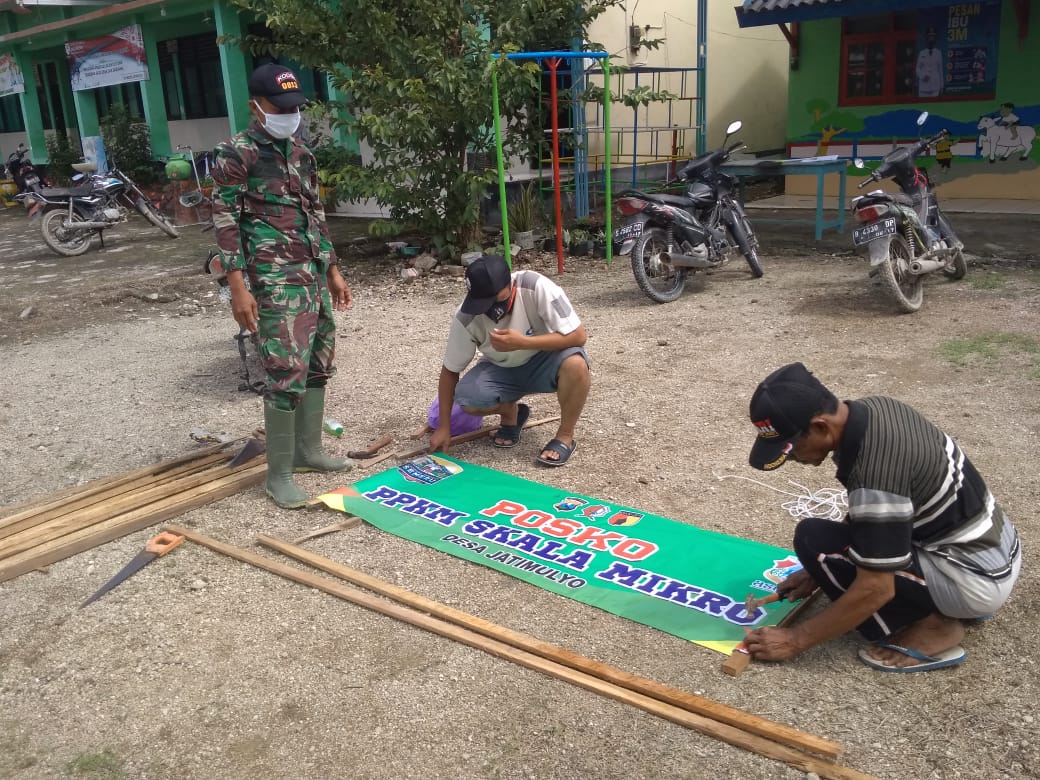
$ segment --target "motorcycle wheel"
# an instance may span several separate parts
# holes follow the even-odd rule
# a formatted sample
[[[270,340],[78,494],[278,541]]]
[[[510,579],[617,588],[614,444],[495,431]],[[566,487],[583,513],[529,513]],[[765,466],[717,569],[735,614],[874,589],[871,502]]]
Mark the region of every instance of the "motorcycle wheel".
[[[745,215],[738,210],[737,214],[738,220],[734,227],[728,227],[729,232],[744,256],[750,268],[753,278],[761,278],[764,272],[757,254],[757,247],[758,243],[749,221]]]
[[[952,261],[948,265],[943,268],[943,273],[951,280],[960,280],[967,274],[967,262],[962,251],[958,250]]]
[[[68,217],[68,209],[55,209],[44,212],[41,222],[41,230],[43,238],[48,247],[60,255],[68,257],[78,256],[87,252],[91,247],[94,231],[67,229],[63,226],[65,221]],[[71,222],[84,222],[84,218],[74,213]]]
[[[683,291],[688,271],[684,268],[677,268],[662,260],[660,254],[668,251],[667,232],[660,228],[649,228],[640,236],[632,250],[631,261],[634,276],[638,286],[650,299],[658,303],[667,303],[676,300]]]
[[[879,267],[882,280],[886,288],[901,310],[906,313],[916,312],[923,303],[923,277],[909,272],[910,252],[905,238],[900,235],[892,235],[888,257]]]
[[[173,238],[179,237],[179,233],[175,227],[149,202],[143,198],[139,198],[135,204],[138,211],[151,223],[162,230],[168,235]]]

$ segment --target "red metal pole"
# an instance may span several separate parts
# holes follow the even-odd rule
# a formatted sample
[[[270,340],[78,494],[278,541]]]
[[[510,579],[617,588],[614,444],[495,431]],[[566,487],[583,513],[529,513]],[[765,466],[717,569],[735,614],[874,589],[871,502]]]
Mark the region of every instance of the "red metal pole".
[[[547,63],[551,76],[550,93],[551,99],[553,174],[558,262],[558,274],[562,274],[564,270],[562,211],[561,200],[559,158],[559,131],[557,97],[557,68],[561,60],[557,58],[548,58]]]

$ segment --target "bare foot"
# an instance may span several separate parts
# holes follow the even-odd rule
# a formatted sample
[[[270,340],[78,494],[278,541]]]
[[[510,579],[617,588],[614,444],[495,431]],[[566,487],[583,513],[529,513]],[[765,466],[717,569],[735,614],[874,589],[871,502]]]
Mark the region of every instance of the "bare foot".
[[[963,622],[934,613],[887,638],[886,643],[909,648],[929,656],[934,656],[959,644],[965,634]],[[900,652],[879,647],[871,647],[867,651],[872,658],[886,664],[903,668],[916,665],[920,662]]]

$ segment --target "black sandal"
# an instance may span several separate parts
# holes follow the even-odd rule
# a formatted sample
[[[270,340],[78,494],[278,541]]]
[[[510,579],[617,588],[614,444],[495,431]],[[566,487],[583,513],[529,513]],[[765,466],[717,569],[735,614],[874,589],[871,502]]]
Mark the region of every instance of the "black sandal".
[[[522,430],[530,415],[530,409],[528,405],[519,402],[518,406],[517,421],[514,425],[503,425],[496,431],[492,434],[492,444],[499,448],[512,448],[516,446],[520,443]],[[500,443],[497,439],[502,439],[506,441]]]

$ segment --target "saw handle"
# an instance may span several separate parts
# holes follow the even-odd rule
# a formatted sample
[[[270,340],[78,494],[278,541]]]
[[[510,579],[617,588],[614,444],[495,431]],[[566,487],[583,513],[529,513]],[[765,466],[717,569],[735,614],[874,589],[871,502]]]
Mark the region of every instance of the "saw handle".
[[[145,547],[145,551],[160,557],[171,551],[185,540],[184,536],[164,531],[149,541]]]

